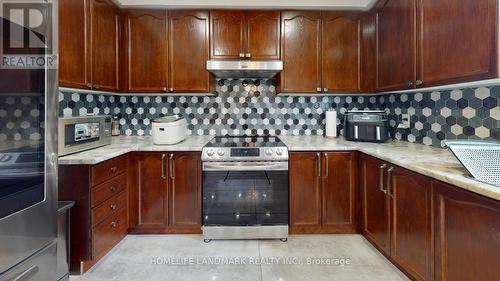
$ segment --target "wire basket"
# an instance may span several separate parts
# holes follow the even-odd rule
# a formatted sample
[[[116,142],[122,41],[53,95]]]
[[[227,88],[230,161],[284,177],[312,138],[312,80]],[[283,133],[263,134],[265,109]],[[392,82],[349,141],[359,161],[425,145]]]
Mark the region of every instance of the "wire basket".
[[[476,180],[500,187],[500,143],[487,141],[463,140],[450,140],[445,142],[445,143],[456,157]]]

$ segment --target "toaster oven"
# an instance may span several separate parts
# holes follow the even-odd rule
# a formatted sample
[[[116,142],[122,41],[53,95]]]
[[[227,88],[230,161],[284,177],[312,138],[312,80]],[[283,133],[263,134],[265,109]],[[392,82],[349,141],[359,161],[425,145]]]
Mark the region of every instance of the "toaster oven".
[[[385,111],[350,111],[346,112],[345,119],[344,135],[347,140],[355,141],[378,142],[385,142],[388,140],[389,136],[388,117]]]
[[[106,145],[111,144],[111,116],[86,116],[82,117],[64,117],[59,119],[58,131],[59,135],[58,143],[59,155],[61,156],[78,152]]]

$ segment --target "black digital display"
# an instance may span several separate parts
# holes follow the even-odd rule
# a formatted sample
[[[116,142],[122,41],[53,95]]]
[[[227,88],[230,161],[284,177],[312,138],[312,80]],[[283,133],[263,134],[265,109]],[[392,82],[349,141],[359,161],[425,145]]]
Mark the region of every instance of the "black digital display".
[[[260,152],[259,148],[232,148],[231,151],[231,157],[256,157],[260,156]]]

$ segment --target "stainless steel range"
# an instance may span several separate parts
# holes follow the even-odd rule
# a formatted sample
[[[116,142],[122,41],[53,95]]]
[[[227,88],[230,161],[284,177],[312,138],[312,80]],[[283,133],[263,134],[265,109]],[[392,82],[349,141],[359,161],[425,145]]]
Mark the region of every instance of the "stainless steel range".
[[[288,234],[288,150],[284,143],[277,137],[216,137],[204,147],[202,152],[203,174],[203,233],[205,242],[215,239],[280,239],[286,242]]]

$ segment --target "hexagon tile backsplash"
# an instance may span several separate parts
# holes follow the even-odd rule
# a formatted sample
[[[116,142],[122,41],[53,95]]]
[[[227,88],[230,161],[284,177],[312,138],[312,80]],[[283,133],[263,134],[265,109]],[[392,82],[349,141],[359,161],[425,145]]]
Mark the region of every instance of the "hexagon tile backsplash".
[[[324,112],[330,108],[335,108],[339,113],[339,123],[345,110],[356,109],[385,109],[389,114],[392,135],[398,139],[441,147],[444,139],[468,138],[475,139],[500,140],[500,86],[472,89],[375,96],[363,95],[335,96],[276,96],[274,80],[234,80],[222,79],[217,81],[216,90],[220,94],[216,97],[135,95],[130,96],[87,94],[60,92],[60,115],[82,116],[88,113],[117,115],[120,119],[122,133],[128,135],[150,135],[151,120],[167,114],[181,114],[187,118],[189,123],[189,133],[196,135],[239,135],[243,134],[296,135],[322,135],[324,131]],[[411,114],[411,127],[407,129],[396,129],[403,113]]]

